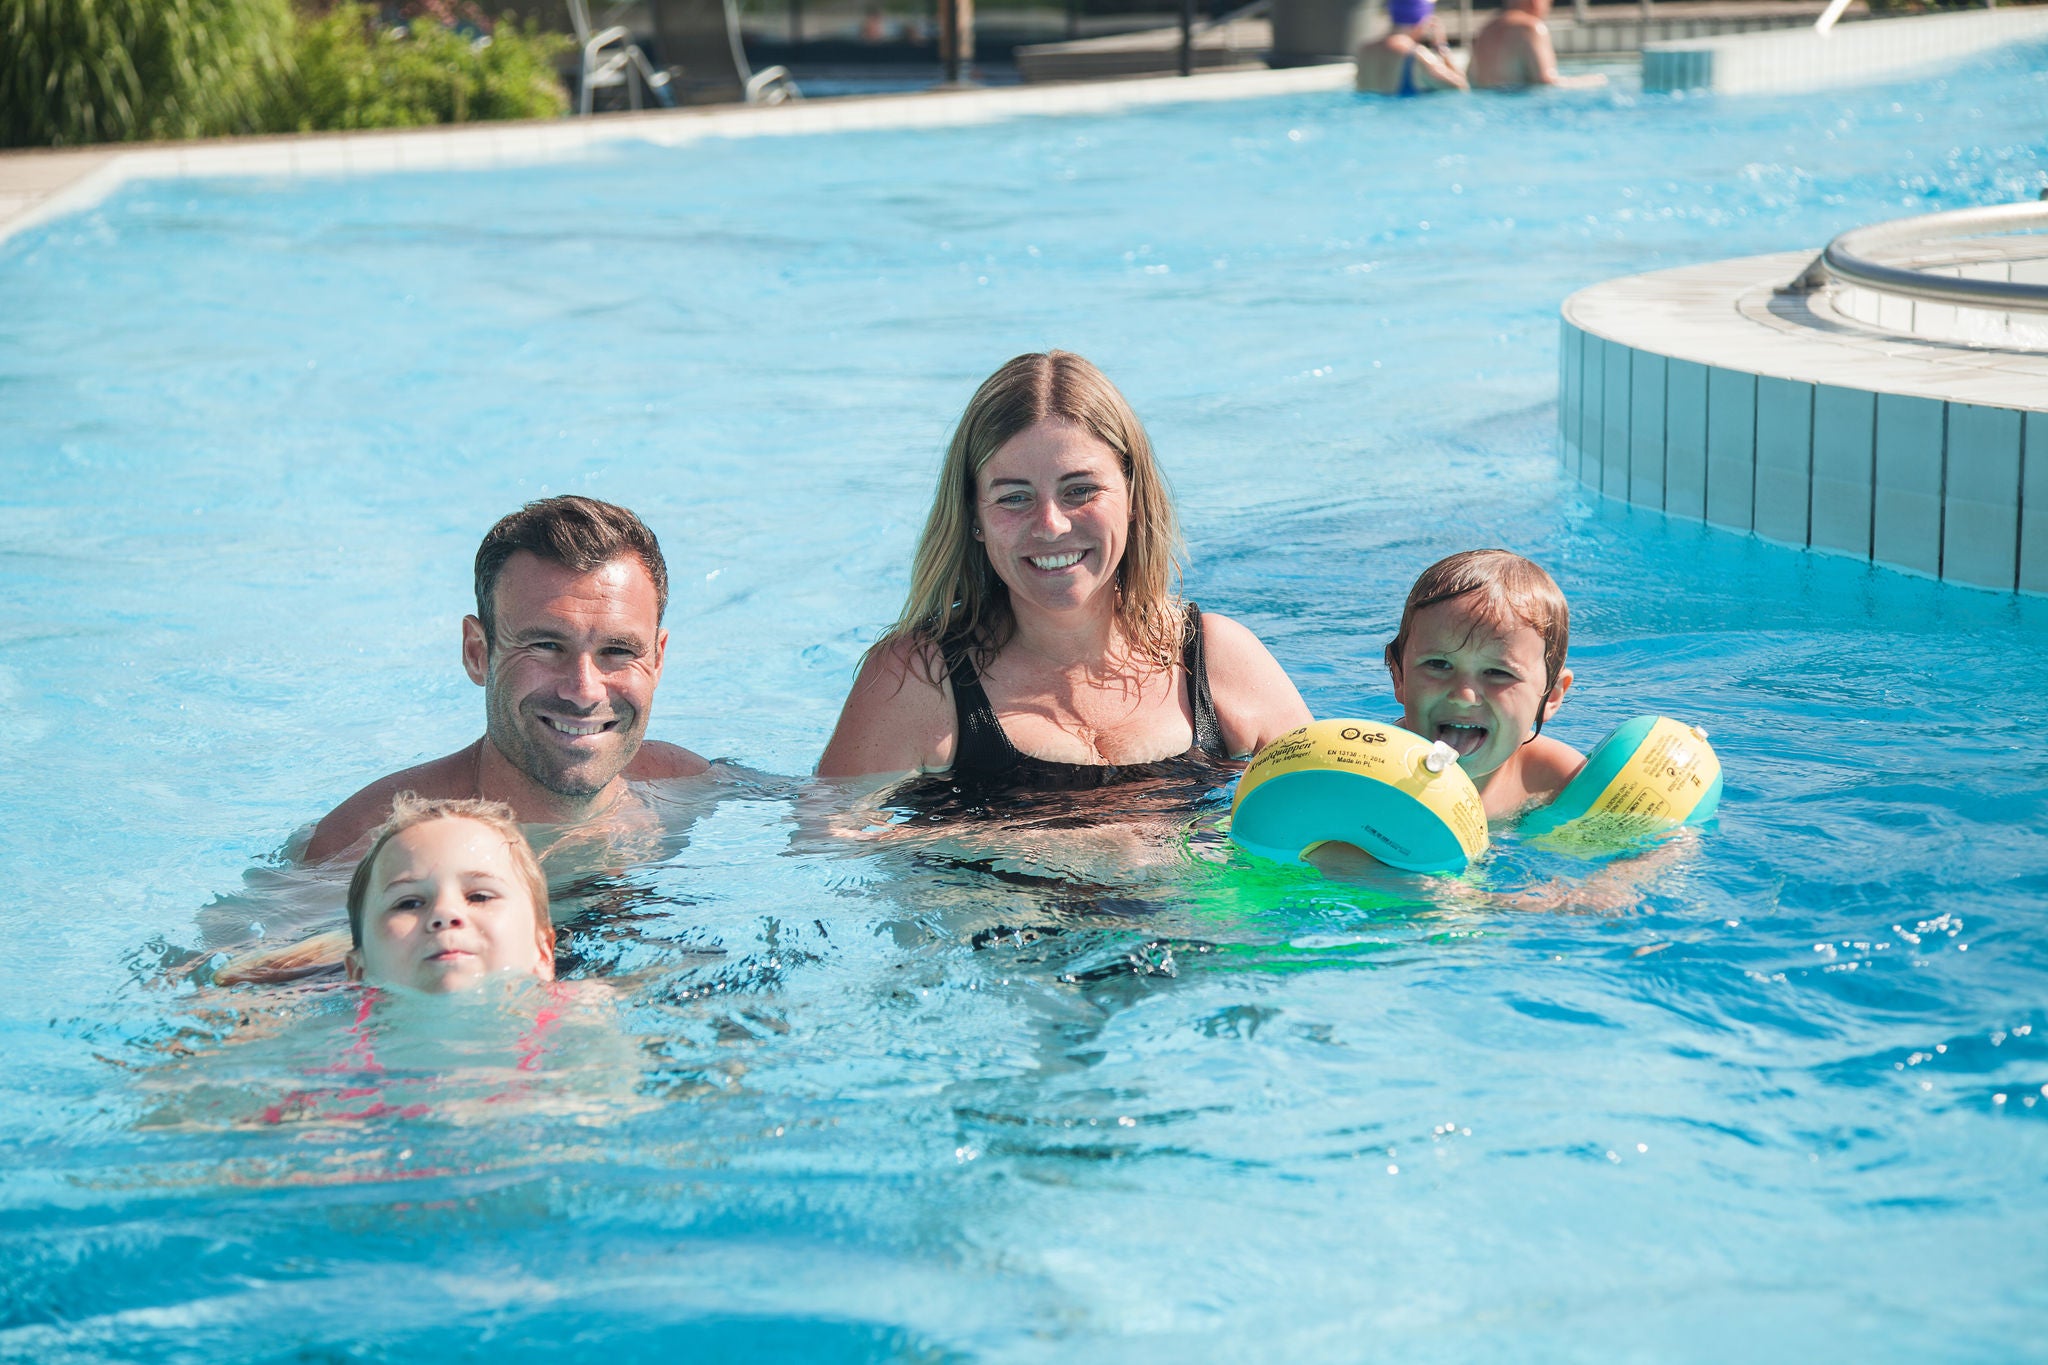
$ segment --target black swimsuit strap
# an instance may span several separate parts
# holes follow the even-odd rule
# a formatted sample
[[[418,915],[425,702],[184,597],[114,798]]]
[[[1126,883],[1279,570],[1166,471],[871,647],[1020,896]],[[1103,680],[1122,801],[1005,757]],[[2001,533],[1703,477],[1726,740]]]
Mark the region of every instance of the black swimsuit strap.
[[[995,714],[964,643],[950,643],[941,650],[952,685],[956,715],[957,735],[952,770],[955,774],[976,775],[1004,772],[1024,756],[1012,745]]]
[[[1194,747],[1213,758],[1230,759],[1207,677],[1201,614],[1197,605],[1191,602],[1187,607],[1183,661],[1188,680],[1193,718]]]
[[[1021,764],[1049,770],[1075,769],[1074,776],[1106,769],[1111,765],[1064,764],[1024,754],[1014,746],[994,712],[964,641],[948,641],[940,649],[953,689],[957,734],[951,773],[964,777],[978,777],[1009,772]],[[1194,723],[1192,748],[1216,759],[1229,759],[1208,681],[1199,607],[1190,602],[1186,614],[1182,660],[1187,675]]]

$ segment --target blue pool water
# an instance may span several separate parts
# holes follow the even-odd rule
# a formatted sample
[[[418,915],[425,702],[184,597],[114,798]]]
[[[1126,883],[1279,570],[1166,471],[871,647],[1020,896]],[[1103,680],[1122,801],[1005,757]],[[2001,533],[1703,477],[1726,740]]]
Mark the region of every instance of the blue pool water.
[[[0,1357],[38,1360],[615,1359],[2015,1359],[2040,1350],[2048,1199],[2048,873],[2048,607],[1789,551],[1594,500],[1559,470],[1554,443],[1556,305],[1571,289],[1624,272],[1803,245],[1889,215],[2032,197],[2043,178],[2048,65],[2034,48],[1926,81],[1792,99],[1530,98],[1380,102],[1334,94],[980,127],[623,149],[547,169],[290,182],[153,182],[0,245],[0,722],[4,959],[0,959]],[[1057,344],[1097,359],[1147,418],[1184,509],[1192,595],[1260,632],[1321,714],[1390,714],[1379,652],[1412,574],[1453,548],[1505,543],[1550,564],[1574,602],[1577,687],[1554,729],[1585,748],[1626,716],[1661,709],[1713,730],[1729,776],[1719,825],[1640,875],[1631,909],[1572,891],[1584,869],[1506,839],[1470,884],[1349,885],[1235,862],[1203,811],[1087,831],[925,829],[880,842],[833,840],[805,783],[862,648],[895,612],[945,430],[980,377],[1014,352]],[[516,995],[376,1024],[386,1075],[359,1105],[334,1078],[362,1036],[345,990],[205,985],[207,950],[335,922],[339,887],[283,858],[293,833],[371,776],[472,739],[481,709],[455,652],[470,555],[497,514],[548,491],[586,491],[637,507],[668,547],[673,641],[652,733],[731,760],[711,780],[653,794],[663,828],[566,887],[570,956],[614,995],[520,1072]]]

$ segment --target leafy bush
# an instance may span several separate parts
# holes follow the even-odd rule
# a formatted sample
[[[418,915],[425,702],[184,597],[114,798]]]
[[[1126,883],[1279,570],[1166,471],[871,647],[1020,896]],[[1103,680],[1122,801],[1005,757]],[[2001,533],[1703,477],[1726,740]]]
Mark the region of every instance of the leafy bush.
[[[379,28],[365,5],[344,2],[325,15],[300,19],[287,74],[275,83],[260,122],[267,131],[310,131],[412,126],[490,119],[549,117],[564,112],[567,102],[554,66],[555,57],[571,45],[569,39],[506,21],[489,38],[473,41],[434,22],[420,21],[403,28]]]
[[[253,130],[266,95],[283,68],[294,19],[287,0],[0,0],[0,146],[57,145],[150,138],[176,138]]]
[[[428,18],[398,29],[378,26],[368,5],[342,2],[324,14],[295,14],[289,0],[0,0],[0,146],[43,146],[240,133],[339,130],[559,115],[568,107],[554,61],[573,41],[507,20],[492,35],[473,41]]]

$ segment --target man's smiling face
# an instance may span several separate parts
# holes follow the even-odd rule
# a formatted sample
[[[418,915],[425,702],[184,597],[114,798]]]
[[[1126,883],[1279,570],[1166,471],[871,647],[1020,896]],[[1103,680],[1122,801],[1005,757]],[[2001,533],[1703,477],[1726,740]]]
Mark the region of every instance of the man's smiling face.
[[[659,626],[657,593],[652,579],[638,557],[624,556],[582,573],[522,550],[507,559],[493,589],[494,628],[488,640],[477,617],[465,621],[464,663],[471,678],[485,687],[488,742],[533,783],[557,795],[585,801],[604,791],[630,763],[641,744],[664,658],[667,633]]]

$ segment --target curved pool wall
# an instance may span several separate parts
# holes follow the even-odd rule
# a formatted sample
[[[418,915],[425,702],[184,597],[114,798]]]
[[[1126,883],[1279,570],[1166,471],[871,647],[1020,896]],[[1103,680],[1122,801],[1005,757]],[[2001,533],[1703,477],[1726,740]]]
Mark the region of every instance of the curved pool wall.
[[[1590,282],[1797,245],[1915,209],[2009,202],[2039,185],[2048,79],[2023,61],[1991,62],[1958,81],[1757,102],[1590,96],[1395,102],[1322,94],[945,128],[606,146],[542,167],[142,180],[0,243],[0,763],[0,1080],[1,1355],[27,1360],[921,1359],[2013,1360],[2038,1340],[2048,1208],[2048,935],[2048,603],[1899,575],[1593,497],[1556,459],[1557,302]],[[1582,865],[1503,833],[1472,884],[1350,884],[1233,860],[1213,817],[1076,830],[1045,811],[1023,829],[828,840],[805,782],[863,649],[895,611],[949,424],[980,379],[1012,353],[1058,343],[1098,359],[1147,419],[1193,546],[1189,593],[1268,640],[1319,715],[1392,715],[1380,651],[1422,566],[1473,544],[1508,544],[1549,565],[1572,600],[1574,688],[1547,730],[1580,747],[1650,711],[1702,724],[1727,767],[1722,816],[1616,907]],[[612,983],[617,1029],[545,1056],[510,1103],[489,1035],[382,1055],[394,1113],[318,1112],[355,1042],[348,992],[209,988],[175,970],[221,945],[337,924],[341,888],[281,859],[291,833],[369,777],[474,739],[481,707],[456,654],[476,541],[502,510],[568,489],[637,507],[667,547],[671,642],[650,732],[738,763],[659,795],[659,834],[558,887],[573,972]],[[1548,887],[1559,914],[1502,909]]]
[[[1559,351],[1559,417],[1562,458],[1581,481],[1601,494],[1679,517],[1970,586],[2048,592],[2048,353],[1959,342],[1958,307],[1920,303],[1888,299],[1854,287],[1813,294],[1780,294],[1816,254],[1802,251],[1691,266],[1607,282],[1576,292],[1563,304]],[[2044,264],[2028,259],[2028,279]]]

